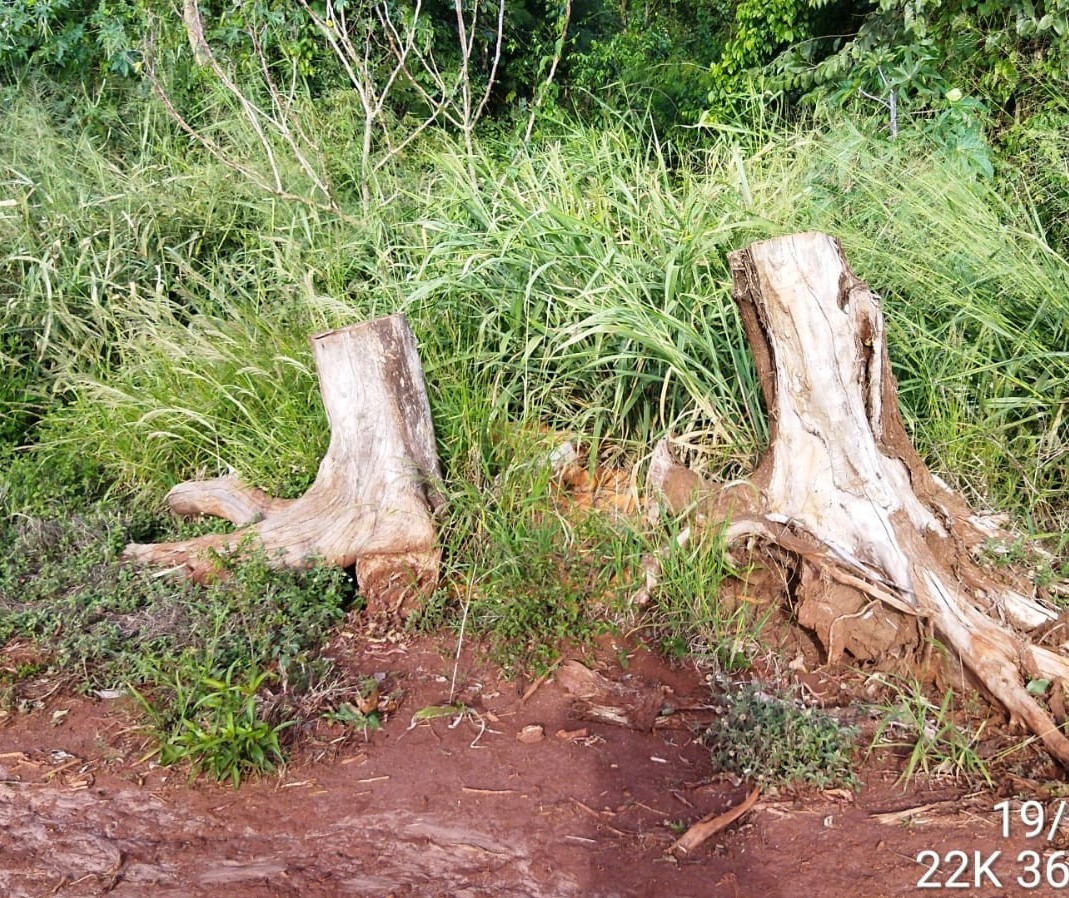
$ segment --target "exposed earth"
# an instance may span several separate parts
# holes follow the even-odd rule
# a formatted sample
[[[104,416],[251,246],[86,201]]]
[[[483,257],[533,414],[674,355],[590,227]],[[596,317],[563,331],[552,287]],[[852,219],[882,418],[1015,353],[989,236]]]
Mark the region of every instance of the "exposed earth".
[[[130,699],[52,698],[35,713],[9,715],[0,726],[0,896],[175,896],[212,898],[378,896],[475,896],[718,898],[795,896],[870,898],[916,894],[935,851],[944,861],[927,882],[946,885],[965,856],[956,895],[1057,895],[1061,868],[1042,866],[1066,844],[1061,830],[1029,840],[1016,816],[1005,839],[997,802],[1024,791],[1020,782],[1003,781],[995,791],[969,792],[950,781],[904,788],[895,783],[902,766],[884,755],[865,764],[861,791],[766,792],[742,818],[679,860],[666,852],[686,826],[743,801],[749,786],[718,774],[695,735],[712,714],[704,678],[692,667],[672,667],[641,647],[605,644],[590,665],[634,696],[651,695],[678,710],[648,730],[593,720],[557,675],[532,684],[512,680],[467,651],[460,661],[456,692],[471,712],[416,720],[418,710],[449,703],[455,645],[443,636],[398,642],[351,640],[338,660],[368,674],[383,673],[404,695],[381,729],[364,736],[331,724],[310,735],[280,774],[247,781],[237,789],[156,765]],[[1033,879],[1028,849],[1041,858],[1039,888],[1022,887]],[[1048,793],[1042,806],[1052,817],[1062,799]]]

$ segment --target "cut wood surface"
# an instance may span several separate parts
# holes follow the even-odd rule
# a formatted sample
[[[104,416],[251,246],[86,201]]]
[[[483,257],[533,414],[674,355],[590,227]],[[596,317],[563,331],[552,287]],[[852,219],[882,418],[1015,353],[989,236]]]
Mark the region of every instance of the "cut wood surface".
[[[432,512],[442,501],[436,487],[441,478],[429,406],[415,340],[404,316],[399,314],[313,336],[312,347],[332,439],[313,484],[299,500],[278,499],[243,484],[232,476],[180,484],[169,493],[168,505],[178,515],[218,515],[242,527],[234,532],[169,543],[127,546],[123,556],[132,561],[171,567],[198,579],[214,576],[217,566],[215,553],[230,554],[245,546],[262,548],[273,566],[302,567],[315,560],[355,568],[358,584],[370,611],[406,613],[437,584],[440,556]]]
[[[1025,687],[1036,676],[1069,681],[1069,663],[1061,650],[1032,641],[1058,614],[1020,588],[1004,583],[977,563],[972,553],[989,536],[964,500],[931,474],[908,438],[899,410],[896,383],[891,372],[880,299],[849,269],[838,241],[823,234],[807,233],[760,242],[730,255],[735,297],[754,357],[769,422],[770,441],[744,490],[698,481],[674,459],[669,443],[659,445],[650,472],[650,491],[671,511],[701,510],[713,523],[728,520],[727,541],[755,540],[785,552],[797,566],[797,620],[817,635],[833,663],[845,656],[881,664],[922,654],[930,630],[1015,721],[1025,724],[1063,765],[1069,766],[1069,743],[1045,705]]]

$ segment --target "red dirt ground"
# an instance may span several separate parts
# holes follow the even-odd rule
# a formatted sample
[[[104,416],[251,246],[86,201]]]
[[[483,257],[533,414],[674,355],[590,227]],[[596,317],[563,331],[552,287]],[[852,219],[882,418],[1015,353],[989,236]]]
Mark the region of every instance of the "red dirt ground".
[[[1015,880],[1029,881],[1027,849],[1046,859],[1064,847],[1062,836],[1027,840],[1019,821],[1003,839],[995,792],[968,794],[954,788],[902,791],[887,765],[866,767],[867,786],[859,792],[764,795],[747,815],[679,862],[665,853],[683,826],[742,801],[747,786],[715,775],[707,750],[693,740],[708,693],[695,669],[673,669],[641,648],[632,651],[625,670],[611,645],[602,654],[601,673],[638,691],[670,687],[669,704],[691,708],[649,732],[576,718],[574,698],[550,678],[523,700],[526,685],[505,680],[491,666],[464,655],[457,692],[479,714],[409,725],[416,710],[448,701],[454,648],[443,639],[418,638],[405,643],[350,647],[343,661],[365,674],[382,671],[405,692],[402,704],[378,732],[334,741],[322,734],[278,775],[245,783],[237,790],[142,761],[145,743],[124,700],[55,699],[45,710],[0,722],[0,896],[243,898],[266,896],[401,898],[521,898],[632,898],[869,898],[921,894],[919,852],[965,851],[970,862],[955,893],[971,896],[1058,895],[1057,857],[1050,873],[1056,883],[1026,890]],[[975,887],[974,853],[1002,852],[990,868],[1003,885]],[[544,727],[542,741],[522,743],[516,735],[529,724]],[[956,855],[931,880],[944,883],[958,865]],[[885,814],[911,808],[922,810],[889,822]],[[1043,806],[1052,817],[1061,799],[1048,797]]]

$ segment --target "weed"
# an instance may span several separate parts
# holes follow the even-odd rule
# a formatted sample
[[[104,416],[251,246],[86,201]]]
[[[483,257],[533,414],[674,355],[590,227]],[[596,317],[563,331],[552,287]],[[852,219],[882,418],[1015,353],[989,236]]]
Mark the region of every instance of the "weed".
[[[868,751],[883,749],[906,752],[906,765],[899,780],[904,786],[917,775],[963,778],[968,781],[982,780],[991,787],[992,780],[988,766],[977,750],[984,726],[971,733],[963,730],[955,723],[954,691],[948,688],[937,705],[929,699],[919,681],[880,676],[878,680],[891,689],[895,699],[892,704],[876,707],[878,725]]]
[[[464,618],[467,631],[487,637],[492,657],[509,670],[540,674],[558,657],[561,640],[585,642],[608,625],[623,593],[633,582],[627,573],[637,560],[639,545],[631,530],[598,514],[570,506],[554,482],[545,445],[522,446],[493,478],[489,491],[463,487],[452,496],[453,516],[446,533],[447,565],[469,583],[460,609],[438,597],[428,613],[435,620]]]
[[[288,675],[289,706],[274,702],[274,717],[299,712],[300,690],[316,688],[311,675],[296,684],[296,672],[313,668],[312,659],[352,597],[351,578],[336,568],[316,567],[303,571],[271,571],[262,552],[223,562],[228,577],[205,587],[116,564],[115,551],[134,530],[172,534],[185,526],[161,519],[122,515],[105,506],[56,522],[22,516],[0,524],[14,552],[0,561],[0,643],[17,637],[38,648],[35,663],[2,673],[16,696],[26,676],[71,676],[84,690],[129,684],[144,690],[164,761],[188,760],[213,775],[237,780],[250,769],[267,769],[281,757],[278,739],[282,726],[267,724],[259,715],[257,692],[275,668]]]
[[[247,773],[271,772],[284,758],[278,736],[294,721],[284,721],[273,726],[261,717],[259,691],[272,675],[267,672],[252,670],[239,674],[235,663],[219,677],[204,677],[189,685],[177,676],[173,683],[173,696],[166,714],[142,697],[142,704],[147,710],[160,743],[160,762],[167,765],[182,762],[189,763],[194,774],[203,771],[219,780],[230,780],[236,788]]]
[[[1034,552],[1030,551],[1030,546],[1023,536],[1008,542],[1002,540],[990,538],[984,542],[980,551],[982,559],[988,564],[997,567],[1010,567],[1016,565],[1029,564],[1035,560]]]
[[[353,700],[340,702],[335,708],[321,715],[326,719],[341,723],[354,729],[361,729],[366,736],[368,732],[379,728],[381,724],[379,712],[380,702],[380,682],[374,677],[364,677],[352,686]]]
[[[738,774],[761,784],[784,784],[799,783],[824,788],[835,785],[857,786],[857,781],[852,764],[857,730],[843,725],[826,712],[806,706],[789,696],[766,691],[757,684],[728,685],[720,700],[723,712],[706,731],[703,738],[710,748],[714,764],[722,770]]]
[[[649,551],[657,551],[662,570],[651,613],[652,625],[660,635],[662,650],[675,658],[690,653],[712,660],[721,671],[738,672],[749,668],[754,654],[760,645],[760,633],[769,613],[758,613],[749,603],[729,601],[721,595],[721,587],[727,579],[740,576],[725,555],[725,547],[720,533],[705,533],[680,545],[679,532],[670,526],[656,535],[660,549],[651,544]]]
[[[1069,559],[1059,562],[1055,559],[1046,559],[1037,566],[1034,577],[1036,586],[1042,589],[1048,589],[1056,584],[1069,584]],[[1065,589],[1060,589],[1054,596],[1055,600],[1060,606],[1064,607],[1066,603],[1065,597],[1067,594]]]
[[[361,730],[366,734],[370,731],[376,730],[382,725],[377,713],[373,711],[365,713],[349,702],[344,702],[332,711],[328,711],[323,714],[324,719],[340,723],[355,729]]]
[[[150,661],[166,664],[193,657],[207,658],[220,670],[234,663],[262,665],[314,649],[341,615],[343,606],[352,599],[352,581],[340,570],[317,566],[305,571],[272,571],[261,553],[253,553],[239,562],[229,562],[230,577],[207,587],[156,576],[151,572],[118,565],[114,553],[134,529],[146,527],[145,523],[102,506],[87,514],[56,522],[20,517],[6,526],[13,553],[0,561],[0,640],[22,637],[39,642],[48,655],[51,672],[79,670],[86,688],[110,688],[129,680],[140,681]],[[150,530],[175,533],[173,524],[158,519]]]
[[[352,686],[354,701],[344,701],[335,709],[322,715],[329,721],[333,721],[362,730],[367,738],[368,731],[378,729],[382,722],[378,715],[379,703],[379,681],[373,677],[362,677]]]

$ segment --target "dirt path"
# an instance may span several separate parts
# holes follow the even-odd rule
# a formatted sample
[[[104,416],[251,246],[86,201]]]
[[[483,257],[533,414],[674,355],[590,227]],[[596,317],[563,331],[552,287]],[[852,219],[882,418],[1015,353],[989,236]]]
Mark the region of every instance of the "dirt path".
[[[574,718],[574,699],[551,679],[523,701],[518,687],[470,660],[464,668],[465,698],[479,715],[431,720],[409,729],[413,711],[447,699],[452,663],[442,646],[423,640],[401,649],[371,649],[350,659],[364,671],[389,670],[406,691],[403,706],[369,741],[322,742],[278,777],[246,783],[238,790],[203,782],[188,786],[182,774],[137,762],[138,739],[120,702],[68,700],[35,715],[14,717],[0,732],[0,895],[18,898],[45,896],[185,896],[189,898],[451,896],[717,898],[796,896],[870,898],[917,894],[920,851],[1003,852],[991,869],[1003,887],[976,887],[971,866],[965,896],[1056,894],[1056,890],[1019,889],[1013,880],[1025,872],[1017,854],[1025,847],[1049,855],[1060,845],[1002,839],[993,796],[964,797],[955,792],[902,794],[880,770],[869,771],[869,785],[858,795],[763,798],[747,817],[679,863],[664,857],[680,826],[739,802],[747,790],[712,775],[707,750],[695,743],[687,723],[646,732]],[[705,695],[695,672],[674,671],[640,651],[625,670],[609,667],[605,675],[640,690],[667,684],[677,705],[700,705]],[[931,804],[921,817],[888,823],[874,814]],[[516,737],[525,726],[542,725],[545,738],[527,744]],[[53,727],[52,712],[68,709]],[[952,866],[932,878],[945,881]]]

